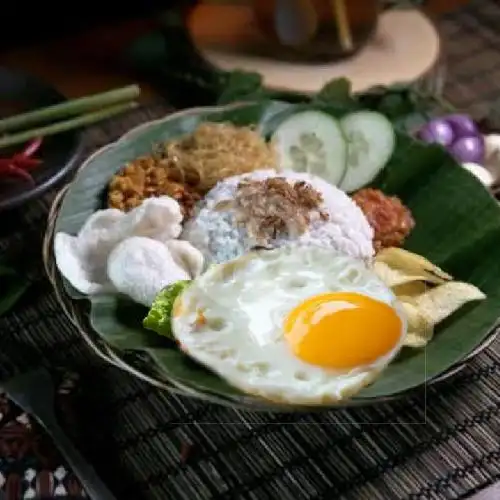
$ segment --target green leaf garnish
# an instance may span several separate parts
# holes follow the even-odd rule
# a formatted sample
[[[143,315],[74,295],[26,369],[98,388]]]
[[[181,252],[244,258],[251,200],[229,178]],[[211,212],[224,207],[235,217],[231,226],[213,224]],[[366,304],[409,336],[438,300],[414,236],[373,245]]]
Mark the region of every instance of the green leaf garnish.
[[[265,97],[265,90],[264,90],[262,77],[259,73],[240,71],[233,71],[227,75],[225,86],[218,99],[218,104],[222,105],[238,101],[258,100]]]
[[[171,319],[172,311],[175,300],[183,291],[189,285],[190,281],[179,281],[166,287],[157,295],[149,312],[145,319],[143,321],[143,326],[147,329],[154,331],[159,334],[167,337],[173,339],[171,324]]]
[[[339,105],[345,102],[353,102],[352,93],[351,94],[352,89],[351,82],[345,78],[339,78],[330,81],[325,85],[322,88],[313,99],[314,103]]]

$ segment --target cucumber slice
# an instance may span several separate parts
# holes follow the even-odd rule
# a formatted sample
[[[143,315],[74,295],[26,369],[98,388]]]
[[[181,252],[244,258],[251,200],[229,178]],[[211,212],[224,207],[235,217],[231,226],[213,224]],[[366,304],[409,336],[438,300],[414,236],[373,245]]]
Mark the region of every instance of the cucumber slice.
[[[370,111],[358,111],[350,114],[341,119],[340,125],[347,142],[347,169],[345,175],[340,184],[340,188],[349,193],[357,190],[371,182],[384,167],[394,151],[396,141],[393,126],[387,118],[379,113]]]
[[[325,113],[311,110],[297,113],[282,122],[272,136],[272,140],[276,145],[280,160],[282,170],[309,173],[320,177],[334,185],[338,185],[346,173],[347,146],[338,122],[332,117]]]

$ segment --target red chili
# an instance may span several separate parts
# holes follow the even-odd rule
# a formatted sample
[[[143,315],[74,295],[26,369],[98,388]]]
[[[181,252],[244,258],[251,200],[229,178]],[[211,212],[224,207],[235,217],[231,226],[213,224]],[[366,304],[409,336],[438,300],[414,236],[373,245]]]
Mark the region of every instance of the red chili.
[[[31,185],[35,184],[33,177],[29,173],[24,170],[19,168],[12,164],[6,165],[0,165],[0,175],[2,174],[6,176],[19,177],[26,181]]]
[[[43,138],[37,138],[32,141],[26,146],[22,152],[16,154],[10,158],[0,158],[0,176],[3,175],[11,177],[18,177],[29,183],[30,185],[34,185],[35,183],[34,179],[28,171],[42,163],[42,160],[32,157],[39,149],[42,143]]]
[[[0,166],[4,166],[13,165],[17,166],[19,168],[26,168],[28,169],[38,165],[42,162],[40,161],[42,160],[31,158],[18,157],[17,155],[9,159],[0,159]]]
[[[19,156],[15,155],[12,159],[12,163],[16,165],[17,167],[26,169],[30,169],[35,167],[39,165],[39,164],[43,162],[39,159]]]
[[[22,152],[14,156],[18,156],[26,158],[33,156],[39,149],[43,141],[43,137],[40,137],[33,140],[29,143],[28,144]]]

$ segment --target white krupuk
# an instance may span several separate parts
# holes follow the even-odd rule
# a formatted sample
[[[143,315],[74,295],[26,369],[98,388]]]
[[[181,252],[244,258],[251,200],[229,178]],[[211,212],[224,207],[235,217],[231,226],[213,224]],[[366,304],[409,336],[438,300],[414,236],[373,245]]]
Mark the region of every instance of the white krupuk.
[[[162,289],[170,284],[180,280],[187,280],[191,278],[187,270],[176,263],[167,245],[161,242],[146,237],[132,237],[123,241],[114,248],[109,257],[107,265],[107,276],[117,291],[129,297],[136,302],[147,307],[151,306],[156,296]]]
[[[179,279],[189,279],[197,276],[203,267],[203,255],[187,242],[175,241],[181,231],[182,213],[179,204],[172,198],[165,196],[145,200],[140,206],[127,213],[114,209],[99,210],[90,216],[76,236],[60,233],[55,234],[54,248],[56,264],[61,273],[75,289],[84,294],[89,295],[118,291],[145,305],[151,305],[153,291],[159,292],[161,283],[168,284]],[[161,261],[155,275],[150,270],[156,261]],[[132,279],[139,290],[135,293],[129,285]]]

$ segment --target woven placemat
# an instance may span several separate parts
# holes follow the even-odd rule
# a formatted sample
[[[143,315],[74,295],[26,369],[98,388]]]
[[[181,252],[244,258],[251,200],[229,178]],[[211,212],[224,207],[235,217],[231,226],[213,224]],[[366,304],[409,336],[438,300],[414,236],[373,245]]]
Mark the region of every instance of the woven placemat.
[[[64,317],[43,274],[40,250],[45,218],[52,194],[3,218],[0,227],[0,251],[11,252],[28,267],[33,283],[30,291],[10,314],[0,318],[0,335],[8,335],[34,346],[52,363],[69,365],[81,372],[83,386],[80,413],[83,418],[81,441],[99,472],[115,491],[118,498],[167,500],[198,499],[338,499],[448,499],[464,497],[500,478],[500,343],[496,343],[450,381],[399,402],[360,409],[309,415],[258,414],[227,409],[163,393],[114,368],[105,366],[89,350]],[[444,19],[440,25],[447,42],[448,78],[445,95],[458,106],[482,115],[500,96],[500,7],[495,1],[473,1],[467,9]],[[169,107],[155,104],[90,130],[87,137],[89,151],[114,139],[137,123],[164,114]]]
[[[444,92],[447,98],[456,105],[477,116],[482,116],[490,113],[493,102],[499,104],[500,94],[500,3],[496,0],[471,0],[467,7],[457,12],[443,17],[438,24],[444,46],[445,57],[447,65],[447,81]]]

